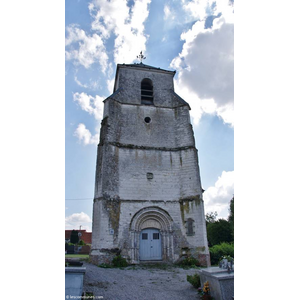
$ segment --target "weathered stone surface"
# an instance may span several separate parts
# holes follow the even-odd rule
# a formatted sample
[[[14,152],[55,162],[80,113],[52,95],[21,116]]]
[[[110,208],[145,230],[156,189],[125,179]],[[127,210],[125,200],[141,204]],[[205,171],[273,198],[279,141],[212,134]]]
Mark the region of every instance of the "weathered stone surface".
[[[174,72],[148,68],[140,65],[118,65],[114,94],[105,100],[104,117],[102,123],[97,157],[93,217],[93,228],[91,260],[97,262],[110,260],[113,256],[100,249],[120,249],[122,255],[133,263],[139,263],[139,239],[141,231],[146,228],[155,228],[161,231],[162,259],[174,262],[181,258],[183,248],[188,249],[189,254],[200,260],[202,265],[210,265],[200,178],[197,151],[195,144],[192,126],[190,122],[189,107],[187,103],[174,93],[173,80]],[[151,79],[153,84],[153,105],[141,105],[141,81],[145,78]],[[187,234],[187,222],[189,218],[193,225],[193,234]]]
[[[83,290],[83,281],[86,270],[86,268],[84,267],[66,267],[65,270],[65,295],[66,299],[71,299],[73,295],[73,297],[81,297]]]
[[[209,282],[210,289],[211,293],[211,296],[216,300],[231,300],[234,295],[234,272],[228,273],[227,270],[222,269],[218,267],[209,267],[211,268],[204,269],[200,271],[200,279],[203,284],[207,281]]]

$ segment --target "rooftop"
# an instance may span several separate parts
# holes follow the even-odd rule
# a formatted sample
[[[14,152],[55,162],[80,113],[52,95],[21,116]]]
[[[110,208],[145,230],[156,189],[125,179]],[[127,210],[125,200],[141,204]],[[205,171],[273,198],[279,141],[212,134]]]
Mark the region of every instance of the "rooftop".
[[[124,64],[118,64],[117,66],[118,68],[123,66],[137,68],[149,69],[153,70],[157,70],[166,72],[175,74],[176,72],[177,71],[172,71],[159,68],[148,65],[141,63],[128,64],[122,63]]]

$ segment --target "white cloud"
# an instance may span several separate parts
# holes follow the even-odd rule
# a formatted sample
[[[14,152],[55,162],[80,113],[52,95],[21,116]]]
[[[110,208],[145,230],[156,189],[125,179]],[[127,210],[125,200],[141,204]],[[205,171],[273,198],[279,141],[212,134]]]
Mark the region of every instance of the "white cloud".
[[[73,94],[73,100],[79,104],[82,109],[83,110],[94,116],[97,121],[101,121],[103,116],[103,103],[104,97],[101,97],[97,95],[94,97],[83,92],[81,93],[77,92]]]
[[[75,75],[74,79],[77,84],[81,87],[88,88],[88,85],[84,84],[81,83],[78,79],[76,75]]]
[[[71,215],[65,218],[65,229],[79,229],[80,224],[82,226],[81,229],[86,229],[87,231],[91,231],[92,220],[91,219],[86,213],[82,212],[80,213],[74,213]]]
[[[183,1],[183,8],[193,16],[198,19],[202,20],[207,14],[207,10],[209,10],[214,0],[194,0],[187,2],[188,1]]]
[[[83,92],[81,93],[77,92],[73,94],[73,100],[78,103],[82,110],[86,111],[96,119],[97,123],[95,130],[98,132],[100,131],[100,126],[103,115],[103,106],[104,106],[103,102],[104,98],[97,95],[94,97]],[[80,123],[75,130],[74,134],[79,140],[81,142],[85,145],[97,145],[99,141],[99,134],[97,133],[94,135],[89,131],[83,123]]]
[[[90,79],[89,81],[88,88],[91,90],[97,91],[98,90],[101,88],[100,80],[94,80],[94,81]]]
[[[112,32],[117,28],[121,28],[124,24],[129,15],[129,8],[127,5],[127,1],[121,0],[114,0],[110,1],[104,0],[93,0],[89,5],[89,10],[93,17],[94,17],[94,21],[92,23],[92,29],[99,31],[104,38],[109,38]]]
[[[115,80],[113,77],[112,79],[108,79],[106,82],[107,84],[107,88],[109,92],[109,93],[113,93],[114,84]]]
[[[171,61],[171,67],[178,69],[178,77],[175,81],[175,87],[180,95],[189,103],[192,109],[191,114],[194,124],[197,125],[203,113],[207,113],[214,114],[222,118],[224,122],[233,126],[234,122],[233,117],[234,85],[234,48],[233,42],[234,36],[232,19],[229,14],[233,15],[232,7],[221,1],[217,1],[217,5],[213,10],[219,12],[220,6],[226,13],[220,17],[213,20],[213,26],[210,28],[205,28],[205,18],[196,22],[189,31],[182,33],[181,38],[184,42],[181,53]],[[203,4],[198,1],[192,1],[187,5],[199,5],[200,10],[204,16],[208,6]]]
[[[217,16],[221,12],[222,16],[226,18],[226,23],[233,23],[233,5],[232,1],[228,0],[195,0],[187,1],[183,0],[183,9],[187,12],[191,14],[194,18],[200,20],[204,20],[207,16],[212,15]]]
[[[174,14],[173,13],[170,8],[170,6],[166,5],[164,7],[164,20],[168,20],[169,19],[174,20],[175,18]]]
[[[71,215],[65,218],[65,221],[67,222],[80,223],[78,222],[88,223],[92,222],[91,218],[85,213],[83,212],[79,213],[74,213]]]
[[[95,91],[101,89],[100,80],[101,79],[92,80],[92,78],[89,78],[88,82],[84,83],[79,80],[77,76],[78,70],[76,70],[76,72],[74,76],[74,80],[77,84],[77,85],[86,89],[93,90]],[[107,69],[107,73],[109,73],[110,68],[110,64],[109,64]]]
[[[127,6],[127,1],[121,0],[113,0],[109,1],[105,0],[94,0],[89,6],[90,12],[94,19],[92,25],[92,29],[97,31],[105,39],[109,38],[112,33],[116,35],[114,49],[114,59],[115,63],[129,63],[133,62],[140,51],[145,51],[146,47],[147,36],[144,33],[144,23],[148,16],[149,12],[148,8],[151,0],[135,0],[132,7]]]
[[[82,65],[86,68],[88,68],[95,63],[99,63],[102,69],[102,72],[105,72],[107,68],[108,57],[105,51],[105,47],[102,39],[99,35],[95,34],[90,36],[86,35],[85,31],[79,28],[74,24],[67,27],[66,30],[68,34],[65,42],[67,50],[66,51],[66,60],[74,60],[78,64]]]
[[[80,123],[76,129],[74,133],[74,137],[75,136],[80,140],[78,141],[83,142],[84,145],[97,145],[99,141],[99,134],[92,135],[90,131],[88,130],[84,124]]]
[[[205,212],[211,212],[217,211],[219,217],[223,218],[227,218],[229,211],[228,212],[229,207],[229,203],[233,196],[234,192],[234,171],[228,171],[230,172],[223,171],[221,176],[219,177],[214,186],[210,187],[205,191],[203,195],[205,207]]]

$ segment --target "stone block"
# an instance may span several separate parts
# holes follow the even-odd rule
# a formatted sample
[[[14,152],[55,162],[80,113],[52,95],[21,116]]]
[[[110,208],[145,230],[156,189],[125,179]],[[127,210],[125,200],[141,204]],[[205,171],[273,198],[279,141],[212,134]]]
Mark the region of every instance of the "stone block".
[[[204,282],[208,281],[210,288],[210,292],[212,297],[216,300],[232,300],[234,295],[234,272],[228,273],[228,271],[224,269],[222,269],[218,267],[208,267],[210,268],[203,269],[200,271],[200,275],[201,285],[203,286]]]
[[[75,297],[78,299],[82,296],[83,290],[83,281],[86,270],[86,268],[84,267],[66,267],[65,270],[65,299],[71,299],[71,296]]]

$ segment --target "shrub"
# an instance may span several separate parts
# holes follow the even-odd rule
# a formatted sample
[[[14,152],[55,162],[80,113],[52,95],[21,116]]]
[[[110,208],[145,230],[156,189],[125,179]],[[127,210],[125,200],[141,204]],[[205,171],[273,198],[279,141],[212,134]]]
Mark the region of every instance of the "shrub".
[[[114,257],[112,261],[112,265],[115,267],[127,267],[128,265],[128,264],[125,258],[124,258],[120,255],[118,255]]]
[[[187,275],[187,281],[193,285],[193,287],[198,288],[201,286],[200,277],[200,275],[196,273],[193,275]]]
[[[229,255],[230,257],[234,257],[234,244],[232,243],[225,243],[225,242],[218,245],[215,245],[209,249],[210,253],[211,264],[214,265],[218,264],[220,259],[223,257],[221,256]]]
[[[86,245],[86,243],[82,240],[81,239],[78,243],[78,245]]]
[[[199,261],[193,257],[191,256],[186,257],[184,260],[181,261],[180,265],[183,266],[199,266]]]

